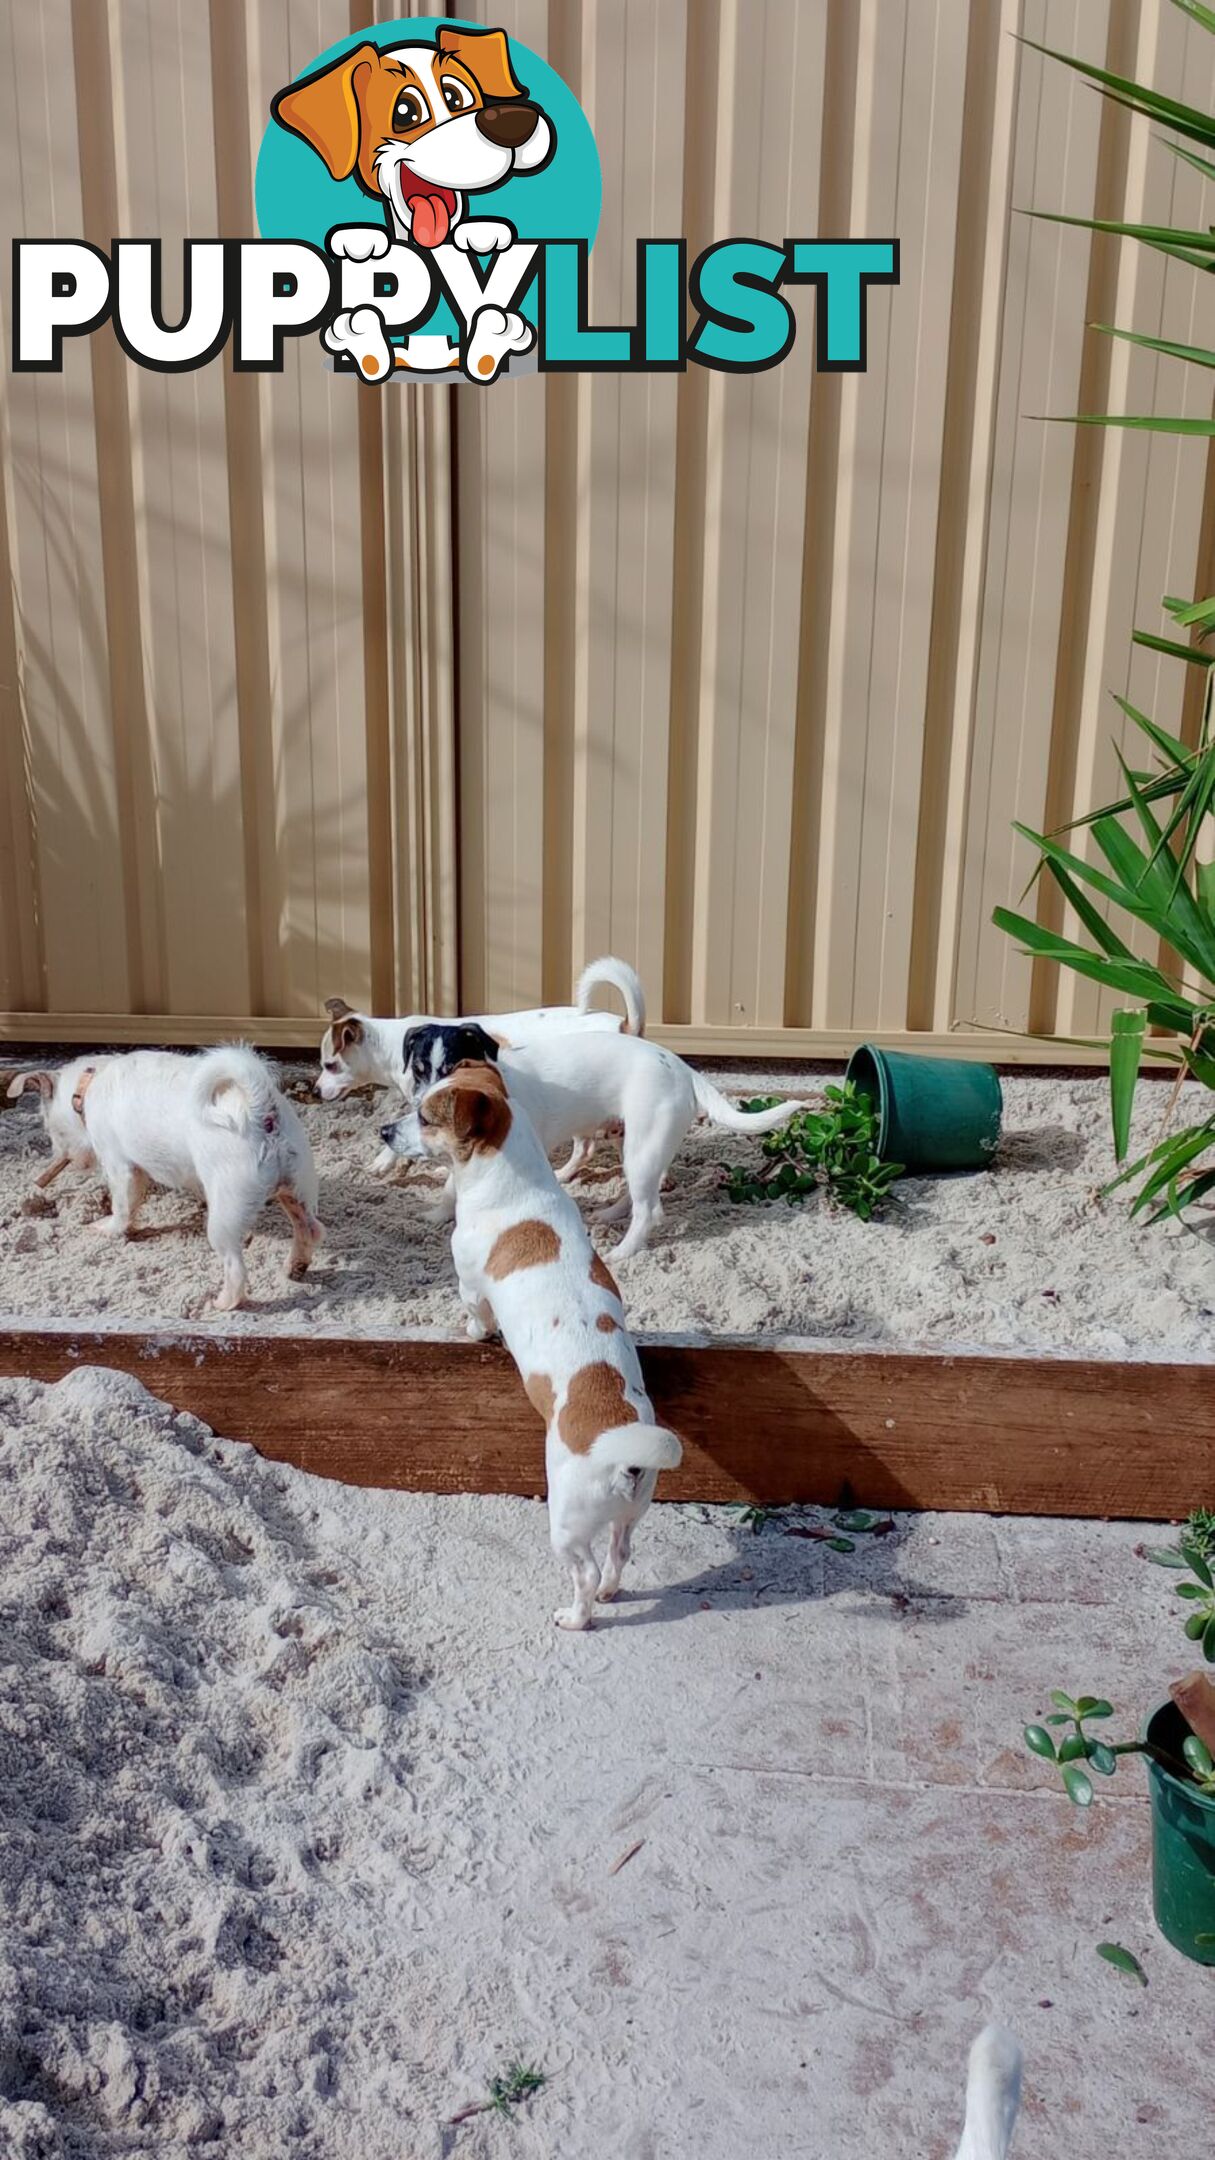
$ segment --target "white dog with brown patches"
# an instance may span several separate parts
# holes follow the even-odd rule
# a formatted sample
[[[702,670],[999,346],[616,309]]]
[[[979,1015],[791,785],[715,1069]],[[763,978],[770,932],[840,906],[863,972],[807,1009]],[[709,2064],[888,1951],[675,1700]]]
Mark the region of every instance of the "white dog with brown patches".
[[[681,1442],[656,1424],[616,1285],[591,1244],[574,1201],[561,1189],[527,1117],[511,1106],[501,1076],[493,1065],[469,1063],[425,1091],[414,1110],[382,1130],[385,1143],[404,1158],[436,1158],[453,1171],[457,1204],[452,1252],[472,1339],[499,1331],[518,1368],[529,1399],[544,1421],[550,1533],[554,1550],[572,1572],[573,1602],[555,1614],[558,1626],[578,1631],[590,1626],[595,1600],[608,1601],[617,1591],[635,1527],[653,1497],[658,1471],[680,1463]],[[607,1535],[602,1567],[595,1549]]]
[[[500,185],[514,173],[536,173],[551,159],[555,146],[554,128],[515,75],[507,37],[502,30],[443,26],[435,43],[408,43],[382,49],[369,40],[346,50],[313,75],[291,84],[271,101],[275,120],[309,144],[336,180],[355,179],[364,193],[386,206],[393,226],[342,226],[328,236],[331,253],[363,268],[343,280],[365,281],[362,306],[343,308],[323,335],[330,350],[351,355],[365,381],[385,383],[398,363],[427,373],[461,366],[472,381],[492,382],[513,353],[525,353],[535,344],[535,330],[510,304],[530,271],[535,248],[517,246],[514,228],[502,219],[468,219],[468,197]],[[466,318],[461,350],[441,334],[415,333],[393,352],[382,311],[375,306],[375,266],[387,257],[394,237],[433,258]],[[513,256],[483,279],[468,261],[470,254],[505,257]]]
[[[111,1213],[95,1226],[103,1234],[123,1238],[134,1231],[149,1184],[200,1194],[206,1202],[208,1240],[224,1268],[216,1309],[229,1311],[242,1304],[248,1287],[242,1248],[266,1203],[275,1200],[289,1217],[293,1235],[287,1274],[294,1278],[304,1274],[323,1233],[316,1217],[317,1179],[310,1146],[296,1111],[277,1089],[269,1069],[251,1049],[234,1044],[193,1057],[149,1050],[75,1061],[59,1070],[18,1073],[8,1087],[10,1097],[35,1086],[55,1157],[36,1182],[44,1187],[70,1164],[83,1170],[98,1165],[110,1191]]]

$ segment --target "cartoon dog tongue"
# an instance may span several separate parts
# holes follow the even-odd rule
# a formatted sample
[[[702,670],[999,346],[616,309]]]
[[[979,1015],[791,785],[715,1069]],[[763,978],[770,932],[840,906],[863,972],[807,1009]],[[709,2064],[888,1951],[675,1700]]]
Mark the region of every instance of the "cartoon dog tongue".
[[[411,237],[419,245],[428,249],[436,248],[446,240],[450,227],[454,200],[448,191],[423,192],[419,190],[411,195],[409,205],[411,213]]]

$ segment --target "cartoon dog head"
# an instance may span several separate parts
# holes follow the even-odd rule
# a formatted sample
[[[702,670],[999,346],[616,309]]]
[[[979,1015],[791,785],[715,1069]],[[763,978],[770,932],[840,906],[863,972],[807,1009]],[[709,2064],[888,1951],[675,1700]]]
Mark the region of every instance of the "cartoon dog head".
[[[441,28],[435,45],[404,45],[382,51],[369,41],[346,53],[315,74],[289,86],[274,98],[271,109],[278,122],[310,143],[336,180],[355,176],[365,194],[388,201],[398,221],[418,246],[441,246],[461,213],[461,197],[498,186],[514,171],[535,172],[548,162],[556,146],[553,126],[514,76],[506,35],[502,31]]]

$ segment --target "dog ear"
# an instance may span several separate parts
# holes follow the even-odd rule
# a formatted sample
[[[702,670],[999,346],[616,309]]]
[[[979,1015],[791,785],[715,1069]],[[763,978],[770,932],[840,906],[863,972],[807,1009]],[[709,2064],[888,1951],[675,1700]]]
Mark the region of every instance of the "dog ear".
[[[333,179],[344,180],[354,171],[358,157],[362,119],[362,99],[371,74],[382,66],[381,54],[374,44],[366,43],[341,55],[326,68],[281,90],[271,101],[271,114],[280,125],[303,138],[325,163]]]
[[[497,1151],[503,1144],[512,1119],[504,1086],[497,1070],[479,1061],[466,1061],[457,1067],[444,1089],[449,1105],[449,1121],[455,1140],[465,1145]]]
[[[338,1054],[343,1054],[352,1044],[362,1041],[364,1034],[363,1024],[359,1019],[348,1016],[334,1022],[332,1031],[334,1051]]]
[[[525,90],[515,77],[511,66],[507,36],[501,29],[473,30],[444,28],[438,32],[438,50],[440,55],[449,55],[459,60],[469,71],[482,91],[487,104],[525,96]]]
[[[333,1021],[339,1021],[354,1011],[345,1000],[339,997],[332,997],[324,1000],[324,1008]]]
[[[16,1099],[23,1095],[29,1086],[35,1086],[43,1100],[49,1100],[53,1096],[55,1085],[55,1075],[44,1070],[29,1070],[15,1074],[10,1080],[7,1089],[8,1099]]]
[[[497,1063],[500,1045],[479,1023],[466,1023],[460,1028],[458,1038],[459,1062],[478,1062]]]

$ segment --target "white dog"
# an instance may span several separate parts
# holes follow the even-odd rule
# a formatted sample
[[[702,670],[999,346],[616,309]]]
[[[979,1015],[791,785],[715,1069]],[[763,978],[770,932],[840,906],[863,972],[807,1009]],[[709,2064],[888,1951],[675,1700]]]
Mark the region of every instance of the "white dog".
[[[614,1596],[629,1554],[633,1529],[652,1499],[658,1471],[678,1465],[682,1449],[676,1437],[656,1424],[616,1285],[592,1247],[575,1203],[560,1187],[528,1119],[511,1107],[500,1073],[488,1063],[466,1065],[424,1093],[414,1110],[382,1130],[386,1144],[405,1158],[433,1157],[451,1166],[457,1195],[452,1251],[472,1339],[481,1340],[496,1327],[515,1361],[530,1400],[545,1422],[549,1520],[553,1549],[571,1570],[574,1602],[554,1615],[559,1626],[580,1631],[590,1625],[595,1600]],[[594,1548],[606,1531],[608,1547],[601,1571]]]
[[[466,218],[468,196],[500,186],[513,172],[535,173],[548,162],[556,148],[553,126],[514,75],[507,37],[501,30],[442,27],[434,44],[409,43],[382,49],[369,41],[342,53],[325,68],[279,92],[270,106],[276,121],[311,145],[336,180],[354,176],[363,192],[387,206],[395,238],[435,256],[449,247],[465,257],[506,251],[517,241],[513,227],[503,220]],[[509,306],[498,305],[495,291],[477,276],[469,288],[472,299],[462,353],[455,353],[444,335],[416,333],[400,349],[403,365],[427,372],[461,365],[473,380],[491,382],[512,353],[529,351],[536,341],[534,328]],[[342,309],[323,335],[330,351],[350,353],[365,380],[384,383],[396,365],[371,274],[363,306]],[[340,227],[329,235],[330,251],[348,261],[373,265],[387,256],[392,239],[384,225]],[[459,278],[460,263],[441,256],[448,280]]]
[[[482,1016],[475,1022],[498,1047],[520,1047],[539,1038],[573,1032],[644,1034],[646,1012],[643,988],[634,968],[610,955],[589,964],[578,979],[574,1006],[555,1006]],[[418,1028],[446,1024],[421,1015],[379,1020],[357,1012],[339,997],[325,1000],[331,1020],[320,1047],[321,1069],[315,1087],[322,1100],[335,1100],[363,1087],[394,1086],[403,1094],[413,1086],[405,1071],[404,1041]],[[590,1008],[590,996],[599,984],[615,988],[625,1006],[625,1016]],[[579,1141],[560,1175],[564,1182],[575,1175],[594,1150],[591,1141]],[[372,1167],[378,1176],[392,1167],[392,1152],[384,1148]],[[439,1219],[450,1219],[450,1205],[439,1209]]]
[[[133,1231],[149,1184],[201,1194],[207,1204],[207,1238],[223,1264],[222,1288],[215,1302],[220,1311],[240,1306],[248,1288],[242,1250],[260,1210],[272,1199],[284,1208],[294,1231],[287,1273],[294,1278],[306,1271],[322,1233],[316,1217],[317,1178],[308,1141],[295,1109],[278,1091],[266,1064],[249,1049],[235,1044],[194,1057],[147,1050],[72,1063],[58,1072],[24,1072],[10,1082],[10,1097],[34,1085],[40,1094],[43,1120],[56,1154],[37,1182],[44,1186],[70,1162],[83,1169],[98,1164],[110,1190],[111,1212],[96,1228],[117,1238]]]
[[[788,1101],[751,1113],[734,1107],[708,1080],[667,1048],[623,1034],[596,1036],[592,1042],[573,1034],[538,1034],[522,1048],[501,1046],[482,1025],[467,1023],[423,1025],[409,1032],[402,1046],[405,1099],[470,1059],[498,1062],[513,1101],[525,1111],[547,1154],[573,1143],[586,1145],[603,1124],[623,1123],[622,1160],[627,1189],[626,1196],[598,1212],[600,1222],[632,1218],[612,1257],[624,1261],[642,1248],[663,1215],[661,1192],[665,1174],[682,1140],[700,1114],[726,1129],[758,1136],[782,1126],[802,1105]],[[563,1182],[576,1174],[581,1161],[573,1156],[560,1173]]]
[[[1022,2059],[1021,2048],[1011,2032],[992,2024],[979,2034],[970,2051],[965,2121],[956,2160],[1004,2160],[1010,2148],[1020,2097]]]

